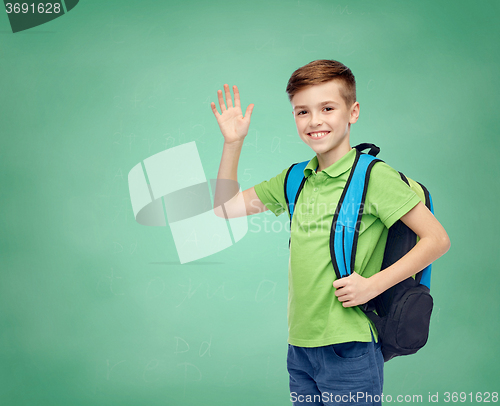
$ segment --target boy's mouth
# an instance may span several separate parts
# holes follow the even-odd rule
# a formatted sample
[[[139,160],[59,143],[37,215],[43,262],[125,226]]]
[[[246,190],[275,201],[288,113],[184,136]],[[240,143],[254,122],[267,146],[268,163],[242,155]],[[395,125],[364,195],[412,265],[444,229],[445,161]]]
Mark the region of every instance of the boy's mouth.
[[[311,139],[318,140],[323,138],[329,134],[331,132],[329,131],[317,131],[315,132],[311,132],[307,134]]]

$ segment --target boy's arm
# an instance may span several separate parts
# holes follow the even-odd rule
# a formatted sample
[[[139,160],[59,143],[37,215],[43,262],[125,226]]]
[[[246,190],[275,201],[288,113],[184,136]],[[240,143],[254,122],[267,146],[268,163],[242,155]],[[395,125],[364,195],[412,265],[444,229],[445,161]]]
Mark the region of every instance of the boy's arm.
[[[423,269],[448,251],[450,247],[450,241],[446,232],[440,223],[421,201],[400,219],[419,236],[419,242],[405,255],[392,265],[368,278],[363,277],[356,273],[344,278],[334,281],[333,286],[337,289],[335,294],[345,307],[351,307],[365,303],[391,287]]]
[[[250,104],[247,108],[244,117],[241,109],[239,92],[237,86],[233,86],[234,96],[235,102],[233,107],[229,86],[225,83],[224,88],[227,106],[224,102],[222,91],[218,89],[218,100],[221,113],[219,114],[214,102],[211,103],[212,110],[216,118],[224,138],[224,143],[222,156],[218,174],[214,200],[214,212],[218,217],[227,218],[239,217],[257,213],[268,210],[262,203],[256,194],[253,187],[239,193],[239,186],[237,180],[237,171],[239,158],[243,144],[244,139],[247,134],[254,105]]]

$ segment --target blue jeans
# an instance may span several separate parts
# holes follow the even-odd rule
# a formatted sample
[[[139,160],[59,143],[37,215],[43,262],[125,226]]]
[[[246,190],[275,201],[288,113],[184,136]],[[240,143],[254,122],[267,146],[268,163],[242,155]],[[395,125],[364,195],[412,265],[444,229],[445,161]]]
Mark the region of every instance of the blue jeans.
[[[310,348],[288,345],[287,366],[290,379],[290,400],[294,406],[351,405],[382,405],[383,371],[384,362],[379,343],[375,343],[372,334],[372,342],[351,342]]]

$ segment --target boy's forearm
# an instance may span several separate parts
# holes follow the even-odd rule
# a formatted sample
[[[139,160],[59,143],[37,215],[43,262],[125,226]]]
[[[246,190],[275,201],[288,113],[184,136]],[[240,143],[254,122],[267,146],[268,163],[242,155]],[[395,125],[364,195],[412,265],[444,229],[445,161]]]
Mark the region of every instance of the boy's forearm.
[[[367,302],[398,283],[410,277],[423,269],[447,252],[450,247],[450,240],[445,230],[423,203],[419,202],[413,209],[401,217],[401,221],[409,227],[420,239],[412,249],[397,262],[368,278],[364,278],[355,272],[346,278],[340,278],[333,282],[333,286],[337,289],[335,294],[346,308],[362,304]]]
[[[237,180],[237,172],[239,159],[244,140],[240,141],[229,143],[224,142],[223,150],[217,178],[217,183],[214,198],[214,208],[226,202],[233,197],[239,192],[239,186]]]
[[[394,264],[382,270],[369,278],[375,291],[375,296],[383,292],[398,283],[417,273],[446,253],[449,248],[449,240],[447,238],[421,238],[418,242],[410,251]]]
[[[420,238],[416,245],[405,255],[398,261],[389,267],[374,275],[370,279],[379,294],[389,288],[423,269],[447,252],[450,247],[450,241],[446,232],[442,226],[421,201],[411,210],[401,218],[401,221],[407,225]]]
[[[415,274],[444,254],[449,249],[449,240],[446,234],[440,237],[424,237],[405,255],[400,260],[370,277],[366,278],[354,273],[347,277],[338,279],[332,283],[336,290],[335,294],[343,304],[344,307],[350,307],[366,303],[370,300],[379,295],[391,287]]]

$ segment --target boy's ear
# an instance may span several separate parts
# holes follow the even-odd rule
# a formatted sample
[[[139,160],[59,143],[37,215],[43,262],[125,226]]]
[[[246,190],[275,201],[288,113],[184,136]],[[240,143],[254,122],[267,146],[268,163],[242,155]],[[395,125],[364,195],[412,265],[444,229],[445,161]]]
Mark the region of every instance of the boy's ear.
[[[358,120],[360,112],[360,107],[359,102],[356,101],[352,106],[351,109],[350,114],[350,118],[349,123],[353,124],[354,123]]]

